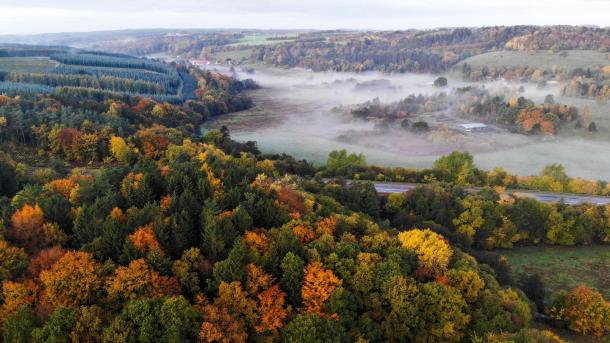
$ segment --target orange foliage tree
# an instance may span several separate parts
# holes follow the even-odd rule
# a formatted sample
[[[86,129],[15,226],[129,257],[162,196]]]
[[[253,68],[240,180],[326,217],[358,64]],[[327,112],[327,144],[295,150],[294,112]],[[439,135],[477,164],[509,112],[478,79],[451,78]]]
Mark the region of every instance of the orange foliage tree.
[[[38,244],[43,236],[43,232],[44,214],[42,209],[38,205],[32,206],[26,203],[21,209],[16,211],[12,217],[12,226],[9,235],[14,239],[23,244],[27,249],[34,249]]]
[[[554,121],[549,119],[549,116],[545,114],[544,110],[539,108],[534,108],[532,109],[524,109],[519,112],[518,119],[521,126],[524,131],[530,133],[534,128],[538,127],[540,131],[546,134],[555,134],[555,125]]]
[[[7,281],[2,284],[2,296],[3,302],[0,308],[0,322],[4,321],[5,318],[23,306],[32,306],[37,302],[38,292],[39,290],[37,285],[31,280],[27,280],[23,282],[15,282]]]
[[[293,233],[301,243],[306,244],[314,240],[316,237],[315,233],[312,230],[305,226],[301,225],[297,225],[292,228]]]
[[[161,247],[154,234],[152,224],[149,224],[138,228],[133,234],[129,235],[129,239],[137,250],[145,256],[152,252],[155,252],[161,256],[165,255],[164,254]]]
[[[246,231],[244,235],[244,242],[249,248],[257,250],[261,255],[265,255],[269,250],[269,240],[264,232],[256,231]]]
[[[204,304],[203,309],[203,314],[205,319],[201,326],[198,338],[199,342],[220,342],[224,343],[235,342],[246,342],[248,325],[256,322],[257,314],[255,310],[256,304],[252,299],[248,298],[246,293],[242,290],[240,282],[235,282],[229,283],[221,282],[219,289],[219,293],[213,304]]]
[[[254,264],[248,264],[246,267],[247,274],[246,289],[250,295],[256,295],[260,293],[262,289],[266,289],[271,285],[272,281],[272,277],[267,273],[260,267]]]
[[[68,199],[69,199],[70,195],[72,191],[78,184],[71,179],[58,179],[52,181],[48,183],[47,187],[53,192],[61,195]]]
[[[208,304],[203,307],[203,315],[205,319],[201,326],[198,338],[198,341],[202,343],[245,343],[248,336],[244,322],[230,314],[226,308],[220,308],[214,305]]]
[[[565,296],[561,296],[560,303],[550,311],[552,316],[566,321],[570,329],[581,334],[591,334],[598,337],[610,332],[610,302],[606,301],[600,293],[592,289],[585,286],[578,286]]]
[[[331,216],[323,219],[319,222],[315,232],[319,235],[327,234],[329,235],[333,235],[336,227],[337,222],[337,218],[335,216]]]
[[[282,187],[278,193],[278,200],[288,208],[292,212],[297,212],[302,215],[306,213],[307,209],[305,205],[303,197],[296,192],[296,191],[291,188],[287,187]]]
[[[149,267],[145,260],[141,259],[133,260],[127,267],[122,266],[117,268],[114,277],[107,282],[106,288],[109,298],[113,300],[125,301],[138,299],[144,297],[153,298],[157,298],[170,295],[178,295],[180,290],[179,282],[174,278],[170,277],[162,276],[157,272]]]
[[[303,312],[323,315],[323,306],[325,301],[328,300],[334,290],[338,287],[342,285],[342,281],[330,270],[323,267],[322,263],[316,261],[311,263],[306,266],[301,292],[303,307]]]
[[[49,270],[45,270],[40,273],[40,279],[44,288],[43,293],[45,301],[54,306],[64,305],[69,306],[79,306],[93,303],[99,296],[103,288],[103,282],[99,273],[100,267],[90,254],[83,252],[70,251],[60,258],[57,262],[53,264]]]
[[[278,285],[274,285],[262,292],[257,296],[258,300],[258,305],[257,310],[259,317],[258,324],[254,327],[258,333],[269,332],[276,334],[278,329],[282,328],[284,320],[287,316],[287,312],[284,308],[285,298],[286,294],[280,289]]]

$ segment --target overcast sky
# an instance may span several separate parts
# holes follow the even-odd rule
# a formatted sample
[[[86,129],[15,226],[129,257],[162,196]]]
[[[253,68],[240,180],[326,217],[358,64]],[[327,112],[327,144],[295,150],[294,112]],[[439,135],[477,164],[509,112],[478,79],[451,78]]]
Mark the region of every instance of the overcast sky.
[[[291,29],[391,29],[528,24],[548,25],[557,24],[610,26],[610,0],[380,0],[176,0],[172,1],[158,0],[0,0],[0,34],[90,31],[135,28],[224,28]]]

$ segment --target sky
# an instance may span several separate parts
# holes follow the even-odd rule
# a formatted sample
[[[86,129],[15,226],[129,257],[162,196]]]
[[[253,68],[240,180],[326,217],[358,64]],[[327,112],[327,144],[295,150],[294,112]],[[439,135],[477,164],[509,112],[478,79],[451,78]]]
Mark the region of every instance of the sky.
[[[264,29],[360,29],[383,30],[467,26],[515,25],[520,24],[550,25],[557,24],[610,26],[610,0],[394,0],[173,0],[16,0],[0,0],[0,34],[25,34],[59,32],[77,32],[107,30],[147,28],[241,28]]]

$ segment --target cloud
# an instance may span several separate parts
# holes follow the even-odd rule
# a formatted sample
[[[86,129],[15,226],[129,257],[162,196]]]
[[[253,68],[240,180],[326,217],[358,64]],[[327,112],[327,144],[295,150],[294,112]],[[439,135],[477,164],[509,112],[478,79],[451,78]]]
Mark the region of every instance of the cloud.
[[[297,1],[275,0],[183,0],[179,2],[156,0],[117,0],[95,1],[56,0],[51,3],[47,0],[3,0],[0,6],[0,33],[31,33],[106,30],[112,29],[169,27],[176,28],[262,28],[384,29],[430,28],[444,26],[471,26],[533,24],[547,25],[554,24],[594,24],[602,26],[608,25],[607,13],[610,13],[610,0],[514,0],[510,1],[456,0],[309,0]]]

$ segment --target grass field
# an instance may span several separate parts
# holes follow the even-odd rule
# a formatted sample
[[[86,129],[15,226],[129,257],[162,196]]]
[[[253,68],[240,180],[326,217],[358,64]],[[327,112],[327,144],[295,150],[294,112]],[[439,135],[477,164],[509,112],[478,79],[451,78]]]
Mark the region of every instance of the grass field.
[[[240,45],[238,46],[249,45],[268,45],[286,42],[294,41],[294,39],[274,40],[268,38],[274,38],[278,35],[258,34],[255,35],[249,34],[235,43],[229,45],[232,46]],[[292,37],[292,35],[285,35],[288,37]]]
[[[530,274],[536,273],[540,275],[547,288],[547,294],[563,289],[567,290],[582,284],[598,289],[606,298],[610,300],[610,246],[599,246],[563,247],[525,247],[508,250],[502,252],[508,259],[515,275],[522,272]]]
[[[579,68],[590,68],[594,66],[610,65],[610,60],[608,60],[608,53],[604,53],[595,51],[579,50],[570,50],[565,52],[567,56],[561,56],[560,52],[553,53],[548,51],[541,51],[534,53],[523,51],[499,51],[486,53],[471,57],[457,64],[455,68],[461,68],[463,63],[476,67],[482,66],[497,67],[525,65],[537,68],[543,68],[547,69],[554,65],[570,69]]]
[[[212,54],[208,54],[207,59],[214,61],[224,61],[227,59],[231,59],[235,61],[240,61],[249,59],[252,56],[253,50],[252,48],[240,48],[239,50],[223,51],[219,51]]]
[[[12,72],[22,72],[43,73],[48,71],[58,64],[57,62],[53,61],[48,58],[44,57],[2,57],[0,60],[0,70]]]

